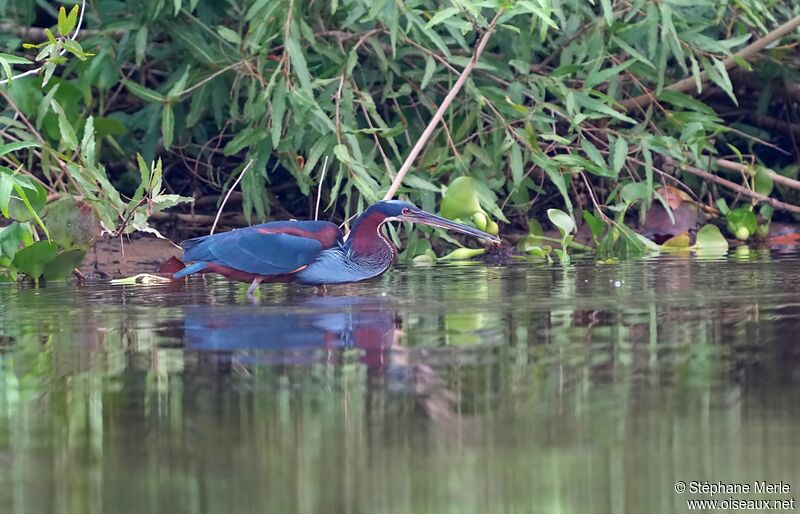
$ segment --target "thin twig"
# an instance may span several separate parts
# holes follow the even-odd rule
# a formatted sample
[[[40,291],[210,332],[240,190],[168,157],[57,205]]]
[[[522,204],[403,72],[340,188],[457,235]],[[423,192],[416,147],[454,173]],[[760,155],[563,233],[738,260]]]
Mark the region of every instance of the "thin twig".
[[[318,220],[319,209],[320,205],[322,190],[323,182],[325,177],[327,166],[328,160],[328,156],[325,156],[322,170],[321,175],[319,181],[316,201],[315,210],[314,220]]]
[[[738,184],[698,168],[685,164],[679,162],[669,157],[665,157],[665,162],[681,170],[686,171],[706,180],[710,181],[732,190],[741,195],[745,196],[767,203],[776,209],[794,213],[800,214],[800,206],[786,203],[744,187]]]
[[[38,67],[0,81],[0,85],[7,84],[14,80],[27,76],[39,74],[38,73],[46,66],[44,65]],[[75,40],[80,32],[85,10],[86,0],[83,0],[77,24],[73,35],[68,38],[74,40]],[[62,49],[59,55],[63,55],[66,53],[66,49]]]
[[[200,87],[222,74],[227,72],[240,66],[247,63],[244,61],[240,61],[222,68],[201,80],[197,83],[186,89],[181,92],[179,96],[183,96]]]
[[[716,159],[716,164],[722,169],[737,171],[748,176],[753,175],[754,169],[748,166],[724,159]],[[771,170],[765,170],[772,181],[793,189],[800,190],[800,181],[779,174]]]
[[[409,154],[391,185],[383,199],[386,200],[393,198],[401,184],[403,179],[410,169],[420,152],[427,142],[436,127],[442,119],[444,114],[466,81],[479,59],[481,54],[485,48],[488,41],[496,26],[497,21],[503,12],[502,7],[495,16],[479,41],[474,54],[454,85],[443,101]]]
[[[213,235],[224,207],[232,193],[236,188],[239,183],[254,161],[255,160],[251,159],[241,172],[239,176],[231,187],[228,191],[220,206],[213,223],[210,231],[210,235]]]

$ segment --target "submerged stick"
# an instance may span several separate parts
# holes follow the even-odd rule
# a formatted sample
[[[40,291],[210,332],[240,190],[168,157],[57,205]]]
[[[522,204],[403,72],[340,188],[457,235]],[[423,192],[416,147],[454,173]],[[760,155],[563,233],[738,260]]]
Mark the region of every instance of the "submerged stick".
[[[435,128],[442,119],[445,112],[463,86],[466,80],[474,68],[487,44],[489,39],[495,28],[499,18],[503,12],[502,7],[495,16],[479,41],[475,51],[472,57],[452,88],[448,93],[431,120],[414,146],[398,172],[389,189],[383,199],[388,200],[392,199],[396,193],[404,177],[410,169],[415,160],[429,139]]]

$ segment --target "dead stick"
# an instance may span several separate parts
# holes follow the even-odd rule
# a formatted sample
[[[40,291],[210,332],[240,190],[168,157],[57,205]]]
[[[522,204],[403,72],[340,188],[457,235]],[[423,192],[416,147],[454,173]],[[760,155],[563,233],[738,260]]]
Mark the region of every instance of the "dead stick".
[[[213,223],[212,227],[210,231],[210,235],[213,235],[222,212],[226,204],[232,193],[242,179],[245,174],[253,163],[253,159],[251,159],[241,172],[239,176],[231,187],[228,191],[223,201],[220,206]]]
[[[747,59],[758,53],[770,44],[791,33],[800,25],[800,16],[797,16],[776,29],[742,49],[733,56],[729,57],[722,61],[726,70],[735,65],[735,58]],[[642,95],[622,101],[621,104],[627,111],[637,107],[645,107],[652,103],[655,97],[652,92],[648,92]],[[692,77],[688,77],[672,84],[664,89],[672,91],[685,92],[690,91],[695,85],[695,79]],[[707,75],[704,71],[700,76],[702,81],[707,80]]]
[[[786,203],[754,191],[728,180],[698,168],[685,164],[679,162],[671,158],[667,157],[665,162],[681,170],[686,171],[706,180],[713,182],[737,192],[742,195],[767,203],[776,209],[798,214],[800,214],[800,206]]]
[[[474,54],[454,85],[445,98],[404,162],[386,194],[383,200],[389,200],[393,198],[402,182],[404,177],[410,169],[419,154],[436,127],[442,119],[445,112],[463,86],[479,59],[490,37],[496,26],[497,21],[503,12],[502,7],[495,16],[479,41]]]
[[[723,169],[740,172],[750,175],[754,174],[754,169],[748,166],[724,159],[717,159],[716,164]],[[771,170],[767,170],[768,175],[772,181],[793,189],[800,190],[800,181],[779,174]]]

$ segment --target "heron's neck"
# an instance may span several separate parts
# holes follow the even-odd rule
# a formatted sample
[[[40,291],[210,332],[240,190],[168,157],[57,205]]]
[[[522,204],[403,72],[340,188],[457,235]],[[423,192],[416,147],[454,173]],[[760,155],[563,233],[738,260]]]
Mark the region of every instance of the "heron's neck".
[[[364,212],[356,221],[348,237],[347,243],[356,255],[369,255],[380,254],[388,251],[393,259],[397,249],[394,246],[382,232],[381,226],[387,219],[385,215],[379,212]]]

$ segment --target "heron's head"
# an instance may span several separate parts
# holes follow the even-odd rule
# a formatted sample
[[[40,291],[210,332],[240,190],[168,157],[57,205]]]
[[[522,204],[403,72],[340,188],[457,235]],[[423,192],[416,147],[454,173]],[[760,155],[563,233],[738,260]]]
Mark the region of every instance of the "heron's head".
[[[473,227],[454,222],[427,212],[407,202],[398,200],[388,200],[375,203],[366,210],[362,216],[366,216],[373,213],[379,213],[384,216],[383,222],[390,221],[400,221],[423,224],[469,235],[497,244],[501,242],[499,238]]]

